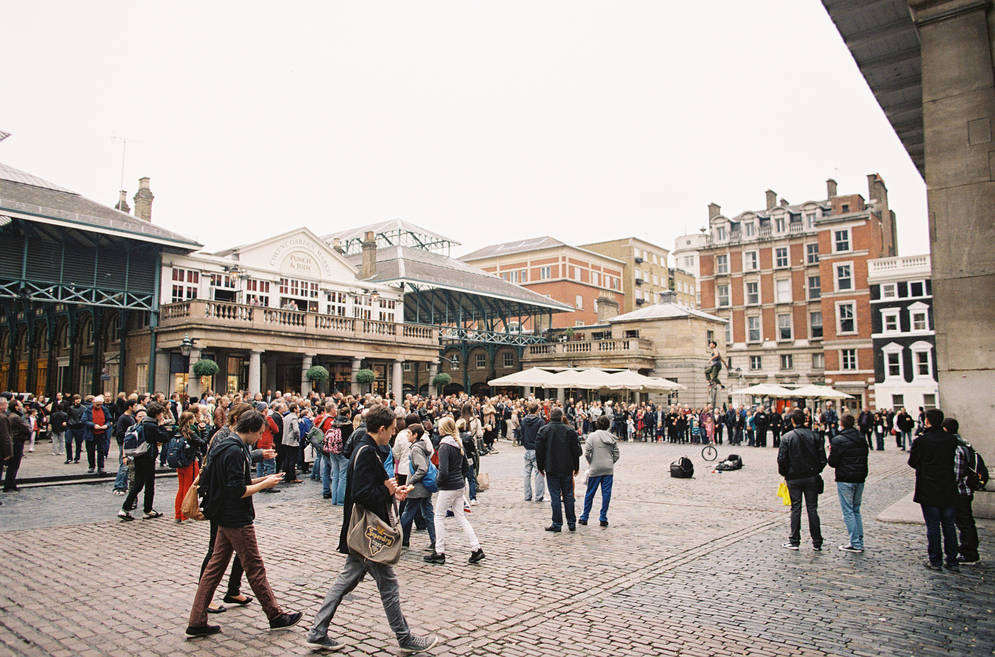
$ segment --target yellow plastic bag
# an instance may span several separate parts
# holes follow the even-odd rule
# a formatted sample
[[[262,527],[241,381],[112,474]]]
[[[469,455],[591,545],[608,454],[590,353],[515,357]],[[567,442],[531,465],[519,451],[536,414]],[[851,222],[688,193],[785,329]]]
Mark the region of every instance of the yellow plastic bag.
[[[781,498],[785,506],[790,506],[791,504],[790,495],[786,484],[783,480],[779,485],[777,492],[777,496]]]

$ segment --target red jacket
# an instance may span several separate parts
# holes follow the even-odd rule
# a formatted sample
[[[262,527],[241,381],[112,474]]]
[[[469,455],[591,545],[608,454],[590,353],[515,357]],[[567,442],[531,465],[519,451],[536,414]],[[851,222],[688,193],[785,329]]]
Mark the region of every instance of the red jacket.
[[[259,449],[273,449],[274,445],[274,441],[273,432],[278,432],[279,430],[272,416],[267,416],[264,425],[264,431],[263,435],[258,442],[256,446]]]

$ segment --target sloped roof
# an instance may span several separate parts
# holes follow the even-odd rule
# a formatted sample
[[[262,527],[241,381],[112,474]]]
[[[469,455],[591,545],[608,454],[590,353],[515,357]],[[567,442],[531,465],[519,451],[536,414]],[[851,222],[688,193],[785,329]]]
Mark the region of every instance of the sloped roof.
[[[0,213],[29,220],[142,241],[157,243],[189,251],[201,247],[197,242],[156,225],[85,198],[76,193],[8,165],[0,163]]]
[[[462,256],[461,260],[468,261],[525,252],[554,247],[567,246],[567,244],[555,238],[548,236],[543,236],[534,238],[513,241],[487,246]]]
[[[526,289],[459,260],[437,253],[411,247],[396,246],[377,249],[376,274],[369,280],[373,282],[408,282],[429,287],[442,288],[472,294],[476,294],[527,305],[536,306],[556,311],[572,311],[572,307]],[[362,254],[355,254],[347,257],[357,268],[362,262]]]
[[[385,221],[352,228],[325,235],[320,238],[329,243],[336,238],[342,240],[354,238],[362,238],[366,232],[371,231],[375,233],[388,233],[396,231],[409,232],[426,236],[439,241],[447,241],[454,245],[459,245],[460,243],[448,237],[401,219],[391,219]]]
[[[728,323],[726,319],[672,302],[664,302],[643,307],[634,311],[613,317],[607,320],[611,323],[665,319],[671,319],[693,317],[724,323]]]

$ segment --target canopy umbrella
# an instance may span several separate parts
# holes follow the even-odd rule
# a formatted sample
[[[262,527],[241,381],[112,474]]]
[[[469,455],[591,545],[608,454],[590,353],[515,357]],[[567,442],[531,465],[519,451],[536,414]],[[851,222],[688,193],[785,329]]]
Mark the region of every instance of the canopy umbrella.
[[[761,383],[741,389],[732,391],[732,394],[773,397],[780,397],[789,398],[798,396],[795,391],[783,387],[775,384]]]
[[[661,377],[648,377],[660,385],[659,390],[686,390],[687,386],[671,380]]]
[[[565,370],[556,374],[555,377],[559,383],[557,387],[594,390],[611,387],[614,382],[609,374],[602,370],[595,368],[591,368],[583,370]]]
[[[535,367],[494,379],[488,381],[488,385],[496,387],[510,387],[514,386],[533,387],[559,387],[555,379],[555,374],[539,368]]]
[[[625,370],[608,375],[613,384],[606,387],[632,390],[672,390],[676,384],[665,380],[645,376],[630,370]]]
[[[852,399],[853,397],[846,393],[836,390],[829,386],[822,386],[810,384],[791,391],[789,396],[793,397],[823,399],[834,399],[838,400],[845,399]]]

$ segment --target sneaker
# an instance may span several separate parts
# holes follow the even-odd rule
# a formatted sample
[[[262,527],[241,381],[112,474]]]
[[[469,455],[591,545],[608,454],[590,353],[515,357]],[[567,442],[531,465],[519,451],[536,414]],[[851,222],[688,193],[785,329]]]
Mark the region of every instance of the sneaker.
[[[966,565],[974,565],[980,562],[980,557],[974,557],[969,559],[963,557],[959,559],[959,564]]]
[[[600,526],[603,527],[607,527],[609,526],[609,522],[607,520],[604,520],[600,521]]]
[[[332,497],[331,493],[323,493],[322,497],[324,498],[322,499],[331,499]]]
[[[64,462],[64,464],[68,464],[72,463],[72,460],[70,459],[66,459]]]
[[[428,555],[423,558],[426,563],[429,563],[443,565],[445,564],[445,554],[441,554],[437,553],[433,550],[432,554]]]
[[[401,545],[403,548],[407,548],[411,546],[410,545],[409,541],[403,541],[403,539]]]
[[[533,501],[536,503],[543,503],[545,499],[541,498],[537,498]]]
[[[318,639],[307,638],[305,642],[307,646],[315,650],[322,651],[337,651],[343,648],[345,645],[332,639],[326,635]]]
[[[87,469],[87,473],[94,473],[94,468],[91,467]]]
[[[528,498],[524,498],[524,501],[527,502],[531,502],[532,500],[532,498],[530,497]]]
[[[435,551],[435,544],[433,543],[426,547],[425,551],[432,553],[436,552]]]
[[[474,499],[470,501],[470,505],[473,506],[477,505],[478,503],[476,499]]]
[[[951,564],[944,564],[944,568],[950,572],[957,573],[961,572],[958,563],[953,563]]]
[[[782,543],[782,547],[786,549],[797,551],[799,550],[799,546],[797,545],[791,544],[790,542]]]
[[[550,525],[550,526],[545,527],[545,531],[549,532],[553,532],[557,533],[561,532],[561,527],[558,527],[554,525]]]
[[[856,548],[849,544],[844,545],[840,545],[838,549],[845,552],[860,553],[864,552],[863,548]]]
[[[571,532],[575,532],[576,530],[576,525],[568,525],[568,530]]]
[[[472,513],[472,509],[471,511],[470,505],[466,504],[464,506],[464,514],[468,514]],[[473,503],[476,504],[475,500]]]
[[[585,519],[578,519],[578,523],[583,526],[586,526],[588,523],[589,522]]]
[[[411,654],[428,651],[439,643],[439,637],[432,635],[425,637],[417,637],[411,634],[407,640],[399,644],[401,654]]]
[[[220,625],[205,625],[203,626],[188,626],[185,632],[185,636],[188,638],[199,638],[209,636],[215,634],[220,633],[221,629]]]
[[[103,476],[104,476],[108,473],[104,470],[99,470],[98,468],[97,474]]]
[[[127,511],[122,510],[117,513],[118,518],[123,521],[131,521],[135,518]]]
[[[275,631],[288,629],[298,624],[304,614],[301,612],[286,612],[275,618],[269,622],[269,626],[270,631]]]
[[[821,545],[817,546],[813,545],[813,550],[819,552],[823,551],[822,550],[822,546]]]
[[[925,561],[922,565],[926,568],[935,571],[942,571],[942,566],[938,564],[934,564],[929,561]]]
[[[468,562],[472,564],[478,563],[486,557],[482,549],[483,548],[479,548],[473,552],[469,558]]]
[[[162,516],[162,514],[154,509],[150,511],[143,514],[143,519],[152,519],[157,518]]]

